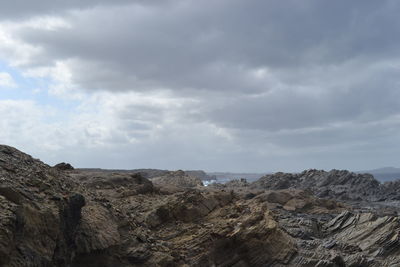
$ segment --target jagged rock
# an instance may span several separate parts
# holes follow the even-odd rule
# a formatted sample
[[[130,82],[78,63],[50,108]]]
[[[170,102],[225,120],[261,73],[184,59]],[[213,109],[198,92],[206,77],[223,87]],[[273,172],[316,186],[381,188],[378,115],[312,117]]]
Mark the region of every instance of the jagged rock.
[[[259,200],[240,200],[228,202],[224,201],[220,203],[215,209],[201,216],[193,221],[184,221],[178,230],[175,225],[165,224],[159,228],[158,234],[163,240],[167,240],[172,243],[174,251],[180,251],[180,258],[184,259],[182,263],[191,266],[279,266],[279,264],[287,264],[296,252],[296,248],[294,240],[281,230],[279,226],[269,212],[266,206],[258,201]],[[206,197],[219,197],[211,195]]]
[[[203,194],[198,191],[190,191],[178,194],[176,198],[150,212],[147,218],[147,222],[150,226],[155,227],[172,220],[186,222],[194,222],[200,220],[205,216],[211,212],[217,207],[222,207],[233,201],[233,195],[230,193],[223,192]]]
[[[116,245],[120,243],[120,235],[118,231],[118,226],[113,217],[107,209],[103,207],[96,205],[92,204],[83,208],[82,213],[82,219],[76,234],[75,242],[77,246],[77,253],[89,253],[98,250],[103,250]]]
[[[319,197],[346,200],[380,200],[385,193],[385,187],[383,186],[369,174],[358,174],[347,171],[331,170],[333,171],[328,172],[320,170],[308,170],[301,173],[277,173],[264,176],[257,181],[251,184],[251,188],[260,188],[272,190],[287,189],[291,188],[296,189],[307,189],[312,191],[315,195]]]
[[[76,169],[65,172],[47,165],[11,147],[0,146],[0,266],[57,266],[86,267],[105,266],[270,266],[276,267],[289,266],[400,266],[399,209],[395,206],[397,202],[366,202],[373,200],[396,200],[398,183],[379,184],[370,176],[341,171],[327,172],[312,170],[297,174],[277,174],[266,176],[256,183],[249,184],[245,181],[235,181],[227,185],[202,187],[200,181],[181,171],[173,172],[154,172],[162,175],[153,180],[155,185],[140,173],[129,171],[111,171],[88,169]]]
[[[380,256],[384,256],[394,252],[400,252],[400,246],[399,248],[400,240],[398,230],[400,226],[399,218],[390,216],[378,217],[370,213],[363,213],[355,214],[348,212],[344,212],[327,224],[327,231],[332,232],[336,232],[335,237],[337,241],[350,245],[357,246],[363,251],[365,251],[372,255]]]
[[[277,223],[270,214],[266,206],[261,204],[256,200],[246,203],[244,207],[239,204],[238,208],[244,208],[241,215],[233,220],[231,228],[218,230],[218,228],[214,230],[218,242],[214,243],[210,259],[210,265],[214,264],[218,266],[232,266],[236,264],[244,266],[265,266],[279,264],[288,264],[293,256],[296,252],[296,247],[294,241],[280,229]]]
[[[272,203],[277,203],[282,205],[286,204],[289,200],[293,199],[293,194],[287,191],[268,191],[264,193],[257,196],[257,198],[261,199],[264,201]]]
[[[97,191],[102,193],[106,195],[110,195],[116,197],[126,197],[139,194],[145,194],[154,192],[154,188],[152,183],[148,179],[143,177],[141,173],[135,173],[131,174],[127,173],[123,173],[91,171],[82,171],[76,172],[70,174],[74,179],[79,181],[88,189],[92,191]]]
[[[396,180],[396,181],[385,182],[382,187],[384,192],[381,196],[381,200],[400,200],[400,180]]]
[[[353,254],[345,257],[344,260],[346,264],[346,266],[353,267],[357,267],[366,266],[364,267],[372,266],[373,262],[374,261],[370,258],[367,258],[366,256],[358,254]]]
[[[311,214],[324,213],[339,213],[346,208],[343,204],[333,201],[334,200],[316,198],[310,191],[306,190],[301,190],[291,189],[289,190],[279,190],[273,191],[269,190],[256,196],[256,198],[266,202],[280,204],[285,210],[289,211],[302,212],[306,212]]]
[[[63,171],[70,170],[74,170],[74,168],[71,164],[63,162],[57,164],[53,167],[55,168]]]
[[[49,266],[70,262],[73,254],[73,248],[69,248],[66,231],[71,230],[79,223],[79,207],[76,213],[74,208],[77,203],[74,196],[67,197],[79,186],[47,165],[11,147],[5,146],[0,146],[0,215],[2,213],[0,237],[0,244],[1,266]],[[62,196],[66,197],[66,204],[62,204]]]

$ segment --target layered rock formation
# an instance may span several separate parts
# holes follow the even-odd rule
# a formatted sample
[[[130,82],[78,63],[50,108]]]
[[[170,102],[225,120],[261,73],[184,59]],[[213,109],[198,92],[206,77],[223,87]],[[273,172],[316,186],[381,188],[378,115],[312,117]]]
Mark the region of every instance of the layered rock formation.
[[[78,185],[66,177],[56,169],[54,169],[11,147],[5,146],[0,146],[0,256],[0,265],[5,266],[53,266],[51,264],[66,265],[72,262],[76,248],[73,241],[81,219],[81,210],[85,203],[85,198],[78,191]]]
[[[328,172],[321,170],[308,170],[301,173],[282,173],[280,172],[264,176],[257,181],[251,184],[251,188],[258,188],[273,190],[294,188],[299,189],[307,189],[312,191],[315,195],[319,197],[346,200],[360,200],[375,201],[388,198],[387,191],[390,189],[381,184],[370,174],[360,174],[351,172],[344,170],[333,170]]]
[[[365,204],[367,199],[381,199],[383,192],[390,192],[390,199],[395,199],[397,184],[386,185],[376,184],[371,177],[336,171],[331,172],[311,171],[293,175],[279,174],[264,177],[258,182],[250,184],[243,180],[235,181],[224,186],[206,187],[201,186],[201,181],[181,171],[164,173],[151,181],[139,173],[67,168],[53,168],[11,147],[0,145],[0,266],[225,266],[396,266],[400,264],[398,208],[381,202]],[[341,203],[337,202],[337,198],[353,201]]]

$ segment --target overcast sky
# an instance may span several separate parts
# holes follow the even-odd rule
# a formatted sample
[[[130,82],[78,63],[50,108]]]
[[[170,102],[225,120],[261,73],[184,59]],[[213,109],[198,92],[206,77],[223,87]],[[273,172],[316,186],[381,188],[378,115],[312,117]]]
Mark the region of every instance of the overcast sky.
[[[273,171],[297,171],[310,168],[359,170],[385,166],[399,166],[400,132],[400,2],[395,0],[338,0],[332,1],[310,0],[162,0],[93,0],[79,1],[43,0],[31,1],[0,1],[0,143],[14,146],[50,164],[65,161],[80,167],[126,168],[201,169],[212,171],[256,172]]]

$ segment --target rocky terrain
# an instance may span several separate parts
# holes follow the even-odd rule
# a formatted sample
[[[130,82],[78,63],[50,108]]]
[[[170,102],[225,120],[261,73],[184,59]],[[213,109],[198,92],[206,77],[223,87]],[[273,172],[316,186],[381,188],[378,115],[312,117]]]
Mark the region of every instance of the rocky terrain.
[[[189,175],[185,172],[181,170],[177,170],[179,171],[175,171],[169,172],[159,177],[155,177],[151,179],[150,179],[154,185],[157,185],[161,187],[174,186],[178,188],[192,188],[196,187],[203,186],[202,180],[199,178],[195,176],[191,176]]]
[[[400,182],[395,181],[382,184],[375,179],[371,174],[363,174],[355,173],[344,170],[332,170],[328,172],[321,170],[313,170],[307,170],[301,173],[278,173],[267,175],[262,177],[251,185],[252,188],[274,189],[286,189],[290,188],[305,189],[311,190],[317,197],[328,198],[343,200],[364,200],[368,201],[391,200],[396,200],[400,199],[400,192],[396,192]]]
[[[224,185],[203,186],[200,178],[181,171],[166,171],[150,177],[140,172],[106,171],[99,169],[76,169],[66,163],[51,167],[11,147],[0,145],[0,266],[236,266],[400,266],[400,225],[397,204],[399,183],[381,184],[371,176],[335,170],[330,172],[311,170],[298,174],[288,174],[280,173],[268,175],[253,183],[242,180],[233,181]]]
[[[382,168],[375,169],[364,171],[358,171],[358,173],[368,173],[373,175],[376,180],[383,182],[392,181],[400,179],[400,168],[390,167],[384,167]]]

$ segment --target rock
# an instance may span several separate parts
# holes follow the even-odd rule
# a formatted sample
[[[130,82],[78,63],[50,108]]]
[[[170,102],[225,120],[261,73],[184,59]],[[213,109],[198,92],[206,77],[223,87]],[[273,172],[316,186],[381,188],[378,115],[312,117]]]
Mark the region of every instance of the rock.
[[[329,240],[325,242],[321,245],[325,248],[328,249],[334,248],[333,247],[336,245],[336,241],[334,240]]]
[[[256,198],[266,202],[280,204],[286,211],[301,212],[305,212],[315,214],[319,214],[330,213],[337,214],[341,212],[345,209],[345,205],[335,201],[331,200],[316,198],[310,191],[306,190],[289,189],[287,190],[276,190],[274,191],[268,190],[256,196]]]
[[[174,172],[170,172],[163,176],[159,177],[152,178],[151,181],[155,184],[159,186],[174,186],[180,188],[192,188],[200,186],[203,186],[201,179],[191,176],[188,175],[184,172],[180,170]]]
[[[0,266],[62,266],[85,267],[106,266],[274,266],[400,266],[400,226],[396,201],[398,183],[380,184],[370,176],[335,170],[328,172],[311,170],[296,174],[279,173],[266,176],[254,183],[238,180],[226,185],[203,187],[198,179],[182,171],[171,172],[156,170],[150,170],[155,185],[142,174],[135,171],[110,171],[98,169],[79,169],[64,171],[49,166],[11,147],[0,145]],[[370,202],[383,199],[394,200],[382,202]]]
[[[123,198],[139,194],[144,194],[153,193],[155,189],[154,188],[152,183],[148,179],[143,177],[141,173],[115,173],[91,171],[82,171],[69,174],[76,180],[78,180],[89,190],[102,192],[102,194]]]
[[[372,214],[368,213],[354,214],[349,212],[340,215],[327,224],[327,231],[336,232],[335,239],[342,243],[359,247],[361,251],[365,251],[372,255],[381,256],[386,256],[391,253],[395,252],[399,252],[398,245],[400,242],[399,235],[397,230],[400,225],[398,217],[385,216],[377,218]]]
[[[57,164],[53,167],[59,170],[65,171],[70,170],[74,170],[74,168],[71,164],[63,162]]]
[[[0,186],[0,195],[4,196],[6,199],[16,204],[21,204],[22,200],[23,202],[23,196],[22,198],[21,194],[11,187],[5,186]]]
[[[9,201],[1,195],[0,197],[0,266],[6,266],[10,261],[10,257],[14,249],[14,247],[10,245],[14,240],[14,232],[17,230],[15,229],[17,217],[16,216],[17,205],[14,203]]]
[[[91,205],[84,207],[82,211],[82,219],[76,234],[75,241],[77,248],[77,253],[89,253],[101,250],[104,250],[108,248],[116,245],[120,243],[120,235],[118,231],[118,226],[113,217],[107,209],[103,207],[96,205],[91,204]]]
[[[0,146],[0,178],[1,182],[0,197],[0,211],[1,217],[0,244],[1,266],[26,266],[27,261],[33,266],[50,266],[70,263],[75,248],[67,246],[73,244],[66,233],[78,225],[79,219],[81,195],[67,197],[65,203],[58,197],[53,197],[66,195],[74,191],[79,186],[47,165],[13,148],[6,146]]]
[[[178,194],[176,198],[150,212],[146,220],[151,227],[156,227],[172,220],[186,222],[195,222],[201,219],[218,207],[222,207],[230,203],[233,199],[233,195],[229,193],[223,192],[204,194],[198,191],[187,191],[187,192]]]
[[[248,210],[242,215],[235,219],[232,230],[225,231],[214,231],[218,233],[215,237],[217,242],[214,242],[209,259],[209,265],[224,266],[234,266],[235,264],[245,266],[268,266],[272,264],[288,264],[296,251],[295,243],[288,235],[281,231],[278,225],[271,216],[264,205],[259,205],[257,201],[247,203]]]
[[[262,199],[264,201],[272,203],[277,203],[283,205],[285,204],[294,197],[290,192],[286,191],[268,191],[264,193],[257,196],[258,199]]]
[[[329,172],[317,170],[308,170],[301,173],[292,174],[290,173],[277,173],[264,176],[251,184],[251,188],[260,188],[272,190],[287,189],[306,189],[311,191],[318,197],[345,200],[377,200],[381,199],[388,189],[382,185],[369,174],[358,174],[346,171],[333,170]]]
[[[130,263],[135,264],[142,264],[144,263],[152,256],[149,250],[145,248],[139,248],[133,247],[135,248],[128,248],[127,251],[127,258]]]
[[[224,187],[228,188],[235,187],[247,187],[249,184],[246,179],[242,178],[240,179],[235,179],[231,180],[224,184]]]
[[[358,254],[353,254],[345,257],[344,260],[349,267],[359,267],[364,266],[369,267],[367,266],[372,266],[373,262],[373,260],[366,257],[366,256]]]

